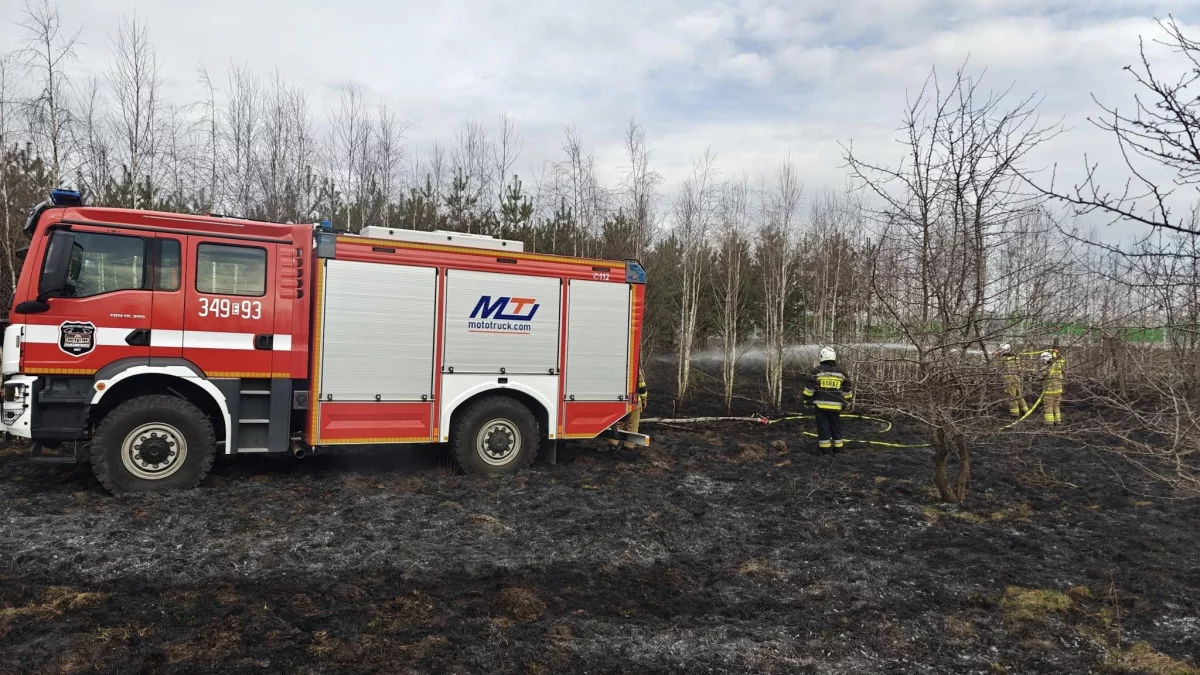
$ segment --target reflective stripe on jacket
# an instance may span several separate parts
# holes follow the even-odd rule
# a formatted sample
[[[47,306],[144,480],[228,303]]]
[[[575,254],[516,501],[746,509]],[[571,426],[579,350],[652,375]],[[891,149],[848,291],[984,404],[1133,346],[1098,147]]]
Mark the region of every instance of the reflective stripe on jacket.
[[[815,366],[809,375],[803,394],[805,401],[812,399],[817,408],[825,410],[841,410],[845,404],[853,399],[853,387],[852,382],[844,369],[835,363],[824,362]]]

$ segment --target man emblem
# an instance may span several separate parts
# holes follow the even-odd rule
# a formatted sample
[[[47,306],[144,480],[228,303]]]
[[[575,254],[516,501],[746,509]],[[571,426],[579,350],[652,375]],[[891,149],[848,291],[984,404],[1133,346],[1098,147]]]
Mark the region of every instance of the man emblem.
[[[60,334],[59,343],[60,349],[66,353],[76,357],[85,355],[94,349],[96,328],[91,322],[64,322],[60,327]]]

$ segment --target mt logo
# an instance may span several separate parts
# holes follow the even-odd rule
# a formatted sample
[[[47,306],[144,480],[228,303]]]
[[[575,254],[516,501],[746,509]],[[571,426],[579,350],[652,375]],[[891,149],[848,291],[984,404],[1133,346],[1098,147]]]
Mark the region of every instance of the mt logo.
[[[532,298],[521,298],[501,296],[494,299],[488,295],[482,295],[469,316],[468,327],[469,332],[524,334],[529,334],[532,328],[532,321],[540,305]]]

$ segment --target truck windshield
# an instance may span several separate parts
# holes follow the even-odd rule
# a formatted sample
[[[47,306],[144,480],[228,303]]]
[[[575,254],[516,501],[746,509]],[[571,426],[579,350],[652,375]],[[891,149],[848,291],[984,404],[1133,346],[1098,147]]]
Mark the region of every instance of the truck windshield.
[[[69,265],[67,279],[62,292],[63,297],[82,298],[122,290],[143,289],[145,266],[145,243],[143,238],[84,232],[76,232],[74,236],[73,251]]]

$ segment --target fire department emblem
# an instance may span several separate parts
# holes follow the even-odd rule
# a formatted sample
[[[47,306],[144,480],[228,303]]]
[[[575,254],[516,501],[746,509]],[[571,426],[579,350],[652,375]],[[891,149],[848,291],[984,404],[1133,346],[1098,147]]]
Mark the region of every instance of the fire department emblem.
[[[85,355],[94,349],[96,329],[95,325],[90,322],[64,322],[60,327],[59,347],[62,351],[76,357]]]

